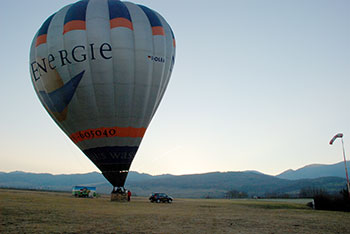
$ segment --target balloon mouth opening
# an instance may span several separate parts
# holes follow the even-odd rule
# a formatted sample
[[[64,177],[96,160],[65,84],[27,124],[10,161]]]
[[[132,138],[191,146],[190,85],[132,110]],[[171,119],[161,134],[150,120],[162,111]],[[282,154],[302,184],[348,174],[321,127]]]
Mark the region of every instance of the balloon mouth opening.
[[[102,171],[102,173],[107,180],[111,183],[114,188],[124,188],[124,185],[129,171],[127,170],[118,171],[120,170],[116,171]]]
[[[123,187],[113,187],[113,189],[111,193],[112,194],[126,194],[127,192],[127,190]]]

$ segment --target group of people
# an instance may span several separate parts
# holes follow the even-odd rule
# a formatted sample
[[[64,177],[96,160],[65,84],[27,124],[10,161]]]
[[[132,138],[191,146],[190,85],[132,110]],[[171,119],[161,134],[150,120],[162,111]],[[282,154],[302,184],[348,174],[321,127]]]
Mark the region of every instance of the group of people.
[[[117,189],[113,188],[113,189],[112,193],[127,194],[127,201],[129,202],[131,199],[131,191],[129,190],[127,190],[123,187],[117,187]]]

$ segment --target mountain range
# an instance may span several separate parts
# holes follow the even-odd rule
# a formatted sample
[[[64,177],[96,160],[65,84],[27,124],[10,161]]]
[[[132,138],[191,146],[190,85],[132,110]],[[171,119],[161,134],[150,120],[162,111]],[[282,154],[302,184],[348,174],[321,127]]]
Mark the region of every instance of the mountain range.
[[[153,192],[165,192],[177,197],[199,198],[202,197],[224,197],[228,191],[234,190],[246,193],[250,196],[259,196],[287,194],[291,196],[296,196],[302,188],[314,188],[326,190],[330,192],[337,192],[344,188],[346,184],[344,163],[341,162],[336,164],[328,165],[315,164],[306,166],[297,170],[288,170],[276,176],[267,175],[256,171],[228,172],[215,172],[199,174],[181,175],[177,176],[168,174],[155,176],[143,173],[131,171],[128,176],[125,187],[133,192],[134,195],[146,196]],[[33,189],[63,191],[70,191],[72,187],[76,185],[95,186],[99,193],[110,193],[112,187],[101,173],[93,172],[84,174],[54,175],[46,173],[29,173],[16,171],[8,173],[0,172],[0,187],[7,188]]]
[[[337,177],[346,178],[344,162],[340,162],[338,163],[329,165],[319,164],[314,164],[308,165],[299,169],[295,170],[290,169],[276,176],[279,178],[294,180],[307,178],[308,179],[312,179],[322,177],[333,176]],[[350,161],[347,161],[347,166],[349,169]]]

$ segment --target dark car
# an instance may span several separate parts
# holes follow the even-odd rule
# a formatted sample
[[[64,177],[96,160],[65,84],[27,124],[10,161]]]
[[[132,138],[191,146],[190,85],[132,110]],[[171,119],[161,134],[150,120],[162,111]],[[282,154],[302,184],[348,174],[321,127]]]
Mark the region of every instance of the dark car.
[[[150,201],[153,202],[159,203],[161,202],[166,203],[164,202],[172,203],[173,199],[173,198],[164,193],[153,193],[149,198]]]

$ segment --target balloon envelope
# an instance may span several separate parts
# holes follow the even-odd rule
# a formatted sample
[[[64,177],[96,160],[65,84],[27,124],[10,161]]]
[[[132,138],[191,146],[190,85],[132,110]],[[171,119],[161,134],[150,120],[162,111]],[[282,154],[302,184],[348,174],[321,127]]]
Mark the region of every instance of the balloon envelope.
[[[175,41],[173,32],[167,22],[156,12],[144,6],[116,0],[84,0],[67,6],[50,16],[42,25],[33,39],[30,52],[30,71],[33,85],[41,102],[54,120],[71,139],[100,170],[113,186],[124,186],[126,176],[148,126],[157,109],[167,87],[174,63],[175,57]]]

